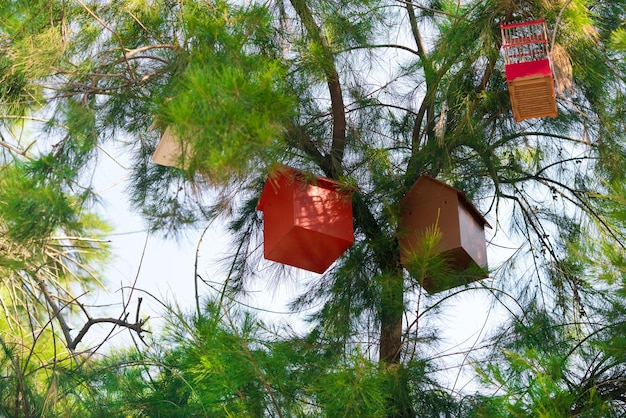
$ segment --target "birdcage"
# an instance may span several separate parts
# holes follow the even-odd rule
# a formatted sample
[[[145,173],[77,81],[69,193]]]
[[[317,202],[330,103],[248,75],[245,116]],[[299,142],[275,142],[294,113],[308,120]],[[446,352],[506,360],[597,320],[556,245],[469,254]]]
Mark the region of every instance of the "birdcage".
[[[500,25],[502,35],[506,77],[515,121],[519,122],[527,119],[541,117],[556,117],[557,113],[554,83],[548,47],[546,22],[542,19],[533,21]]]
[[[354,239],[351,196],[335,182],[327,178],[307,176],[301,171],[285,166],[281,166],[270,174],[266,182],[257,206],[257,210],[263,211],[264,258],[318,273],[322,273],[353,244]]]

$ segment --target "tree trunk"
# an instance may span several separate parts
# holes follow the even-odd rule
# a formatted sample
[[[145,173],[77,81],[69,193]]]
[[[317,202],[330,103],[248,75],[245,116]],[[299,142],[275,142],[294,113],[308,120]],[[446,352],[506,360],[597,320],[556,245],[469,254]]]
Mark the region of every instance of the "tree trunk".
[[[406,371],[401,361],[404,302],[404,283],[401,266],[392,274],[385,276],[381,283],[382,287],[380,319],[381,318],[379,359],[381,368],[385,368],[391,378],[390,383],[387,410],[387,417],[400,417],[404,418],[415,417],[412,406],[411,396],[406,375]],[[399,256],[397,266],[399,265]]]
[[[403,299],[404,293],[403,279],[401,274],[386,277],[382,284],[383,287],[381,301],[381,318],[380,341],[380,348],[379,361],[389,364],[398,364],[400,360],[402,337],[402,325],[403,307],[404,303]]]

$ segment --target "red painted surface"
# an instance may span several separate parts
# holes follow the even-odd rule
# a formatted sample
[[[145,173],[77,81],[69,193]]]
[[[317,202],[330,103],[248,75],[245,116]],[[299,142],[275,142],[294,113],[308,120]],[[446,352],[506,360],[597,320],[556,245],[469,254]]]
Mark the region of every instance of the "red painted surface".
[[[551,65],[549,59],[545,58],[540,60],[505,65],[505,70],[507,81],[512,81],[518,78],[539,75],[547,77],[552,77]]]
[[[500,25],[502,29],[515,28],[530,26],[535,25],[542,25],[545,23],[545,19],[538,19],[538,20],[522,22],[503,24]]]
[[[354,239],[351,198],[347,192],[339,190],[339,184],[331,180],[319,177],[310,180],[300,171],[287,167],[282,167],[269,175],[256,208],[264,213],[264,255],[266,259],[293,266],[318,273],[322,273],[353,244]]]

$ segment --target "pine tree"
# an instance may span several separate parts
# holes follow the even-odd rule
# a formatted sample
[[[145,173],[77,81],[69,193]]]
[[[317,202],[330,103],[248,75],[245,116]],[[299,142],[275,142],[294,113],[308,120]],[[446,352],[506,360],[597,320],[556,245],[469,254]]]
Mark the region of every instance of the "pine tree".
[[[614,410],[624,404],[622,385],[616,378],[623,354],[611,352],[618,346],[624,283],[624,72],[623,25],[626,1],[538,1],[301,1],[244,2],[172,0],[102,2],[41,0],[37,2],[10,1],[1,7],[0,101],[5,168],[14,171],[28,149],[19,139],[26,128],[38,131],[35,162],[29,166],[40,187],[67,192],[81,204],[91,198],[86,166],[100,155],[100,144],[112,140],[125,144],[134,163],[129,197],[154,231],[173,236],[189,225],[201,227],[217,218],[229,224],[234,243],[224,293],[235,299],[258,277],[259,266],[276,280],[288,280],[296,271],[261,259],[263,217],[255,208],[265,180],[281,164],[338,182],[351,195],[356,241],[325,274],[306,278],[306,290],[291,303],[294,310],[312,309],[310,337],[323,353],[339,350],[352,374],[365,369],[373,416],[450,416],[456,412],[480,415],[483,407],[503,414],[521,389],[537,396],[510,413],[532,413],[547,402],[546,414]],[[424,276],[410,275],[401,261],[400,202],[422,173],[463,191],[494,228],[488,235],[492,255],[504,244],[517,249],[507,260],[492,262],[488,279],[429,296],[423,292]],[[463,294],[488,294],[510,314],[511,331],[493,339],[491,365],[481,372],[487,382],[503,384],[505,375],[513,380],[503,400],[474,398],[469,406],[436,383],[436,328],[426,331],[429,317]],[[544,17],[555,80],[558,116],[515,121],[505,76],[500,23],[532,21]],[[180,148],[173,167],[154,164],[149,158],[165,137]],[[260,409],[250,415],[279,415],[286,397],[268,407],[265,403],[276,388],[265,385],[259,398],[246,398],[245,409],[257,401]],[[587,364],[582,392],[576,391],[565,372],[568,362]],[[337,360],[324,375],[333,389],[345,388],[346,371]],[[445,273],[437,256],[418,260],[437,280]],[[539,382],[526,377],[541,368],[543,380],[559,388],[535,394]],[[334,396],[331,388],[311,401],[331,415],[338,413],[324,402]],[[558,348],[536,345],[537,329],[550,334]],[[54,199],[54,215],[67,222],[67,202]],[[28,218],[15,220],[15,231],[32,230]],[[607,357],[586,355],[597,349]]]

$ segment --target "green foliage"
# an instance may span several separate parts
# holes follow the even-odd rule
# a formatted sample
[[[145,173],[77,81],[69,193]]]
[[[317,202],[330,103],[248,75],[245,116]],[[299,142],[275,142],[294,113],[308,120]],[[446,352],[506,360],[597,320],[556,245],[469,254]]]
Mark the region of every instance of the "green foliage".
[[[573,326],[555,323],[553,318],[547,313],[539,310],[531,310],[524,322],[516,322],[513,327],[498,337],[505,341],[500,360],[492,362],[480,372],[484,380],[500,390],[504,395],[487,400],[476,409],[476,416],[481,416],[495,409],[501,412],[493,416],[512,417],[568,417],[572,416],[591,417],[615,417],[623,414],[623,404],[614,398],[617,393],[612,393],[610,388],[604,388],[619,369],[615,370],[616,363],[604,356],[608,351],[598,350],[599,346],[594,340],[596,335],[606,335],[602,328],[592,331],[586,337],[570,338],[566,329]],[[580,365],[589,365],[587,369],[580,370]],[[587,331],[579,329],[577,333]],[[617,385],[621,387],[621,378]]]
[[[284,80],[287,68],[283,62],[274,56],[271,43],[272,35],[270,16],[267,9],[253,5],[247,8],[234,8],[223,1],[203,6],[193,3],[187,4],[185,24],[186,35],[190,43],[189,55],[184,70],[176,76],[167,93],[167,98],[161,110],[163,122],[174,126],[176,135],[182,142],[182,149],[192,149],[190,161],[182,161],[182,166],[192,172],[200,172],[215,182],[223,183],[233,176],[241,176],[251,163],[266,160],[267,150],[274,142],[282,143],[285,125],[293,114],[294,100]]]
[[[280,142],[283,135],[283,125],[289,116],[293,101],[282,92],[278,85],[284,73],[276,64],[270,62],[265,64],[258,58],[251,58],[248,67],[216,56],[210,59],[215,64],[189,65],[181,76],[180,87],[174,90],[171,100],[166,103],[166,119],[172,123],[177,137],[184,138],[183,149],[192,149],[190,161],[182,160],[182,165],[192,172],[200,172],[215,182],[222,182],[234,175],[239,177],[251,163],[263,157],[273,142]]]
[[[388,393],[384,390],[388,385],[389,376],[379,372],[376,365],[361,356],[348,360],[348,364],[342,367],[338,366],[336,370],[331,370],[325,375],[321,376],[313,387],[317,389],[316,398],[325,416],[348,417],[352,416],[371,417],[377,417],[385,415],[386,397]]]
[[[76,222],[77,214],[76,205],[71,203],[71,198],[51,184],[44,183],[30,174],[26,165],[4,166],[0,180],[0,210],[4,224],[2,228],[9,238],[18,241],[24,241],[30,239],[41,239],[48,236],[64,225],[71,225]]]
[[[66,139],[60,143],[54,154],[55,159],[58,167],[50,167],[50,170],[55,169],[65,169],[71,172],[77,172],[88,164],[92,157],[98,142],[98,132],[96,124],[96,116],[94,110],[85,104],[77,102],[73,100],[68,100],[62,110],[62,122],[66,129]],[[73,180],[73,176],[68,178]],[[63,175],[61,178],[68,177]]]
[[[613,46],[613,48],[622,52],[626,51],[626,29],[622,28],[619,28],[614,31],[611,35],[611,39]]]
[[[14,68],[12,61],[9,57],[5,55],[0,60],[0,102],[6,110],[7,114],[23,116],[25,112],[23,104],[25,97],[29,93],[26,91],[27,85],[26,77],[23,71]],[[4,120],[2,125],[8,125]]]
[[[425,415],[436,416],[442,407],[452,411],[458,408],[448,396],[424,375],[426,367],[424,363],[415,363],[407,367],[381,369],[379,364],[370,360],[357,349],[347,354],[330,348],[313,335],[304,338],[293,335],[280,336],[250,314],[232,308],[222,309],[211,303],[205,309],[200,317],[186,318],[174,312],[168,321],[168,335],[148,349],[139,351],[129,349],[110,353],[106,358],[91,362],[78,369],[65,371],[60,377],[59,392],[69,399],[78,401],[74,408],[83,411],[85,417],[116,416],[180,417],[195,416],[253,417],[262,416],[321,417],[351,416],[376,417],[400,414],[389,401],[400,395],[399,389],[410,380],[414,394],[403,401],[409,404],[414,402]]]
[[[2,405],[16,404],[10,394],[19,389],[33,412],[103,416],[610,416],[623,412],[625,240],[624,192],[626,79],[623,51],[625,1],[443,1],[407,2],[303,0],[258,2],[139,0],[121,2],[44,0],[31,2],[9,0],[0,7],[0,104],[2,163],[0,182],[0,268],[6,284],[2,297],[7,329],[3,361],[11,392],[0,392]],[[233,234],[233,253],[227,259],[224,298],[235,299],[255,285],[260,273],[278,282],[294,272],[289,268],[269,268],[260,259],[263,221],[255,206],[269,167],[283,163],[342,182],[352,193],[356,243],[324,275],[304,278],[290,307],[297,313],[306,308],[311,327],[307,335],[295,336],[232,308],[213,303],[195,317],[173,316],[170,336],[145,352],[122,352],[74,370],[27,337],[31,329],[45,329],[40,341],[55,342],[60,324],[67,344],[74,334],[66,319],[77,310],[75,291],[89,288],[99,277],[93,268],[106,252],[98,219],[86,212],[93,199],[91,179],[104,144],[123,149],[131,163],[130,198],[154,230],[165,236],[194,224],[226,221]],[[443,284],[469,280],[475,272],[455,271],[436,247],[441,238],[436,224],[425,233],[406,269],[400,259],[398,216],[401,199],[422,172],[462,189],[495,226],[488,235],[492,281],[424,296],[420,288],[430,276]],[[559,116],[514,123],[501,50],[500,23],[532,20],[546,18],[550,45],[574,71],[566,87],[556,95]],[[445,308],[479,292],[504,313],[494,339],[473,345],[458,364],[446,364],[455,357],[435,344],[445,324]],[[483,380],[475,396],[442,386],[437,380],[449,366],[465,372],[471,359]],[[179,168],[156,166],[149,158],[166,130],[174,135],[183,151]],[[19,345],[55,360],[38,364],[41,380],[34,379]],[[59,395],[58,409],[46,408],[53,387]],[[17,388],[22,375],[27,387]]]

